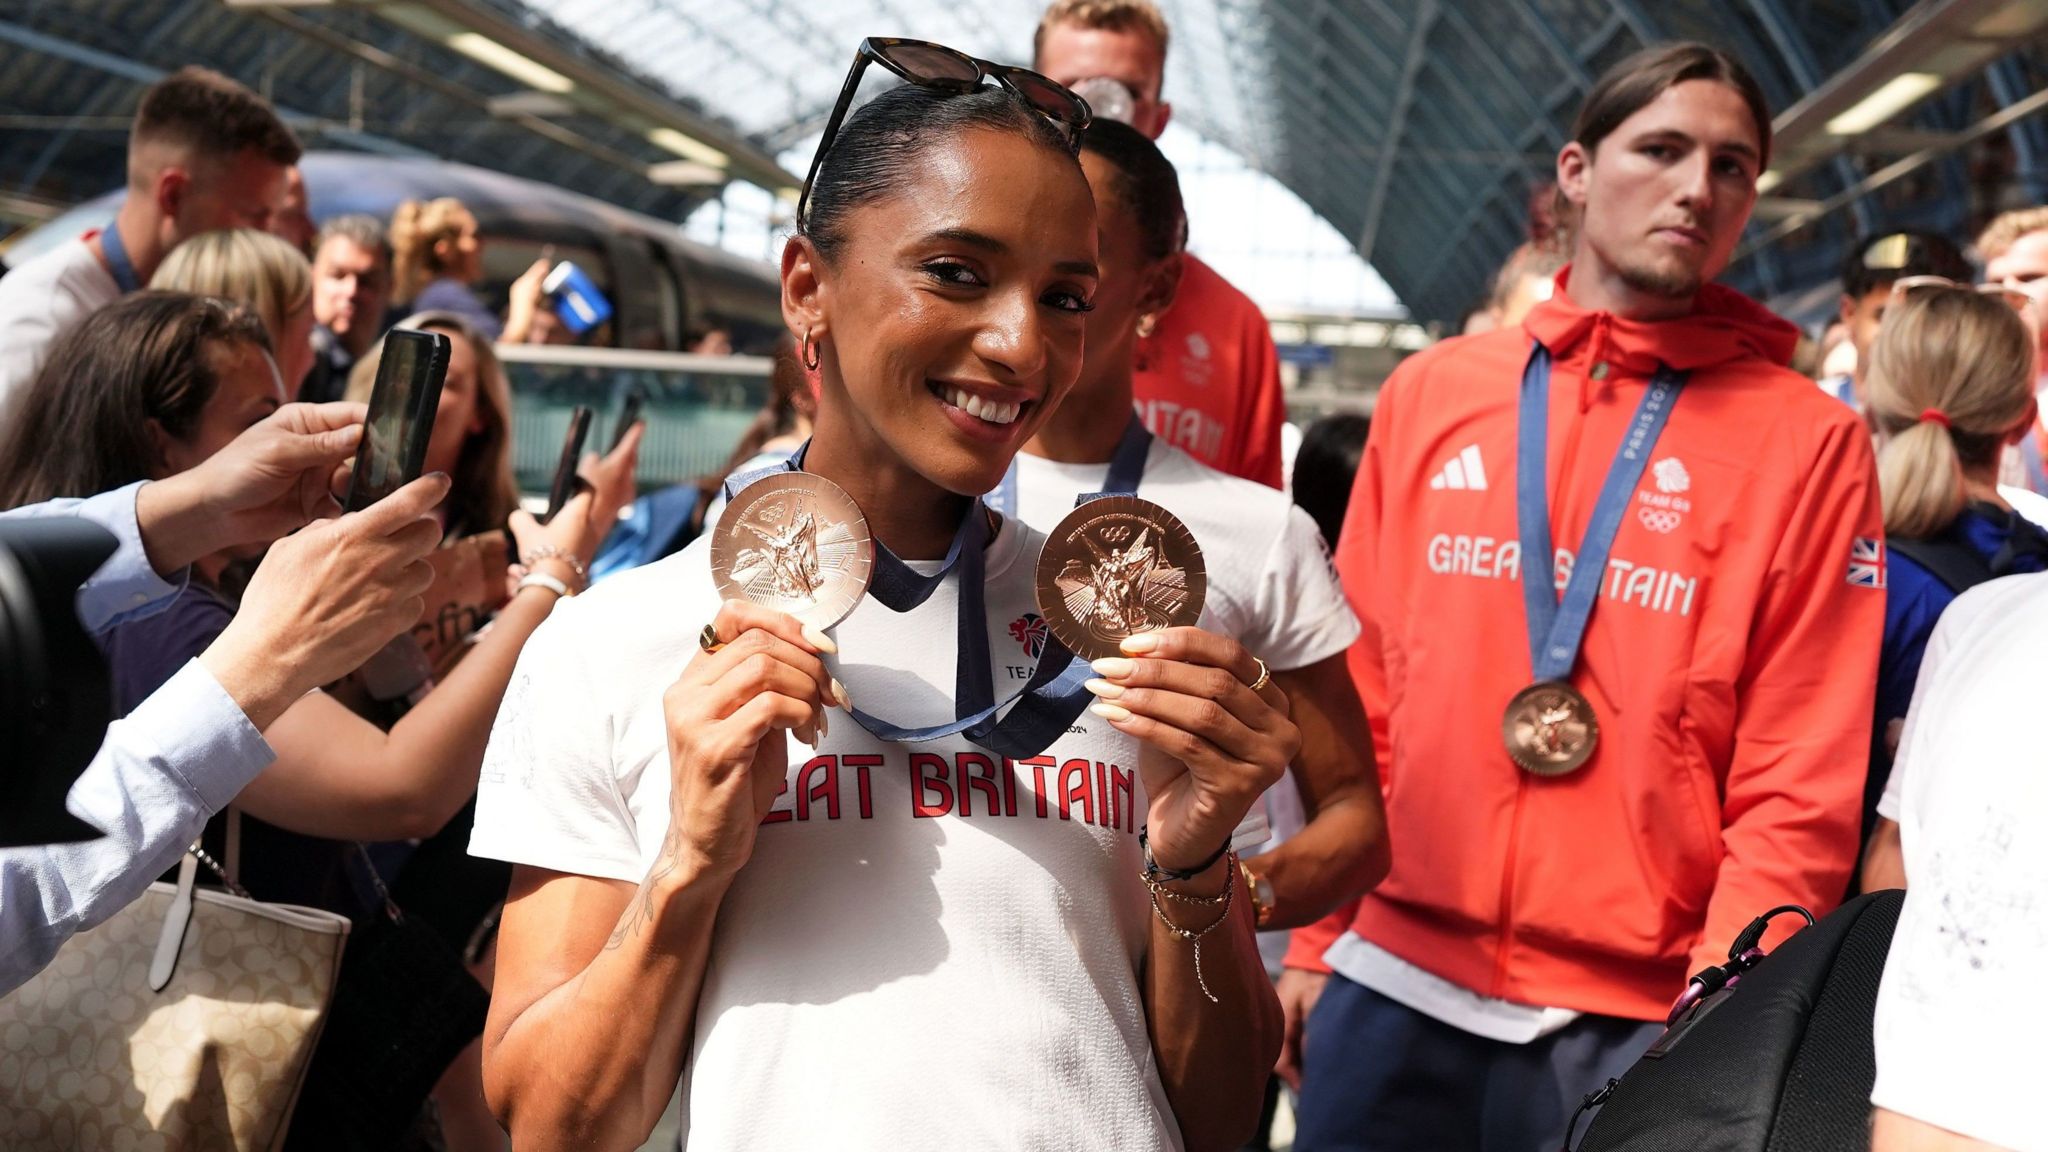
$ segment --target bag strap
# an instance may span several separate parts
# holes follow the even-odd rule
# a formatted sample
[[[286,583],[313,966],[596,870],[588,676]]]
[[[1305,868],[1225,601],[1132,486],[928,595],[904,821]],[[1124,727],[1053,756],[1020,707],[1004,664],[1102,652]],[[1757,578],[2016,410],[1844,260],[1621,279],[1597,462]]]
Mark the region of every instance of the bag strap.
[[[148,983],[152,992],[161,992],[169,983],[175,971],[178,955],[191,919],[198,863],[192,853],[201,851],[196,844],[181,860],[176,887],[160,933],[148,972]]]
[[[231,805],[227,812],[223,854],[225,866],[222,877],[231,883],[239,879],[242,826],[240,808]]]
[[[178,876],[148,971],[148,983],[153,992],[162,992],[174,975],[184,939],[192,918],[198,868],[203,864],[220,879],[228,892],[241,899],[253,899],[234,877],[239,854],[240,812],[231,805],[227,812],[226,849],[229,865],[226,869],[206,851],[201,841],[194,840],[180,862]]]
[[[1957,594],[1995,578],[1991,566],[1968,544],[1950,532],[1940,536],[1924,539],[1894,538],[1886,543],[1892,550],[1913,560]]]
[[[388,888],[382,878],[374,862],[361,842],[355,841],[352,846],[378,896],[382,902],[384,915],[395,925],[404,925],[405,917],[402,911],[396,904]]]

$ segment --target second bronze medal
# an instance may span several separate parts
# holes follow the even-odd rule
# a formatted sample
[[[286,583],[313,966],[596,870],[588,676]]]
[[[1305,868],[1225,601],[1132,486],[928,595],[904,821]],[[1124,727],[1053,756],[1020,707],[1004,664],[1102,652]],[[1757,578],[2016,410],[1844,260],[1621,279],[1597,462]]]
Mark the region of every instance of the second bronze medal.
[[[1119,654],[1122,641],[1134,634],[1197,623],[1206,597],[1206,573],[1200,548],[1188,528],[1166,508],[1134,496],[1116,495],[1085,502],[1067,515],[1049,534],[1037,567],[1037,598],[1041,613],[1054,635],[1074,654],[1089,661]]]

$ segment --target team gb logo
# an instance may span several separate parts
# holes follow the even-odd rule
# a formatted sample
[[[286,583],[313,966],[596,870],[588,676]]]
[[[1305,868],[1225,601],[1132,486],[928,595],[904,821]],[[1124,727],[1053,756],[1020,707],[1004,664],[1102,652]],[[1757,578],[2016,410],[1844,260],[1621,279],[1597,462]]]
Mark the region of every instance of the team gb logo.
[[[1668,494],[1684,493],[1690,489],[1690,475],[1680,460],[1675,457],[1667,457],[1655,462],[1652,467],[1653,476],[1657,487],[1660,492]]]

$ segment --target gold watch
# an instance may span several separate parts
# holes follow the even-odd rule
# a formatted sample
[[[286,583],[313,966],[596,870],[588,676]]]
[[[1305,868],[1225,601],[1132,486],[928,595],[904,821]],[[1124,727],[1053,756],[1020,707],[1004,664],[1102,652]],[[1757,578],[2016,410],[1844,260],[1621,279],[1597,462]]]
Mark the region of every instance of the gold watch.
[[[1253,909],[1256,927],[1262,929],[1267,927],[1273,915],[1275,901],[1273,888],[1270,880],[1253,872],[1241,858],[1238,862],[1242,882]]]

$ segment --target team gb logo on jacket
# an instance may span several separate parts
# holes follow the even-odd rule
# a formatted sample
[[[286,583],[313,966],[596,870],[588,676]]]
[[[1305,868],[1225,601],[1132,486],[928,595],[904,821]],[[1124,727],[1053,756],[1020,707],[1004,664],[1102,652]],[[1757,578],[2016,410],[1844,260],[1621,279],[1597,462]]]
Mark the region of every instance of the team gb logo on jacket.
[[[1652,463],[1650,471],[1656,492],[1639,491],[1637,517],[1645,527],[1658,534],[1667,534],[1677,529],[1691,510],[1690,502],[1681,495],[1690,489],[1689,472],[1677,457],[1666,457]]]
[[[1690,477],[1683,463],[1675,457],[1667,457],[1655,462],[1652,467],[1653,477],[1659,492],[1670,494],[1684,493],[1690,489]]]

